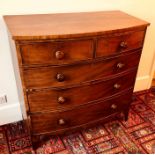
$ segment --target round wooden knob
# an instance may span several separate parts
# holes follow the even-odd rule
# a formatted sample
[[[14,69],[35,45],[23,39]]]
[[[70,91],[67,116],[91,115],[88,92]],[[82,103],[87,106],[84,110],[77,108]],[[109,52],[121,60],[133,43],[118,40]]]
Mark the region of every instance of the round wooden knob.
[[[116,83],[115,85],[114,83],[114,88],[117,89],[118,89],[122,86],[121,85]]]
[[[66,123],[64,119],[59,119],[58,122],[59,125],[65,125]]]
[[[63,51],[56,51],[55,54],[56,59],[60,60],[64,58],[64,54],[65,55]]]
[[[120,43],[120,47],[123,48],[127,48],[127,42],[123,41]]]
[[[58,103],[62,104],[65,103],[66,99],[64,97],[60,96],[59,98],[58,96]]]
[[[59,72],[56,76],[57,81],[59,82],[63,82],[65,78],[66,77],[62,74],[60,73]]]
[[[116,104],[112,104],[111,107],[112,109],[116,109],[117,107],[117,105]]]
[[[126,65],[122,63],[118,63],[117,66],[117,68],[121,69],[122,68]]]

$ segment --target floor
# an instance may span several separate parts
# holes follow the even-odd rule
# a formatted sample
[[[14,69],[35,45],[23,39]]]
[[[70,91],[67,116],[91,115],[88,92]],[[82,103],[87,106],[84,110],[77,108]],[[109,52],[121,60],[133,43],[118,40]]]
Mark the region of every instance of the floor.
[[[132,104],[129,115],[129,120],[126,122],[119,120],[114,121],[106,124],[101,124],[93,128],[88,129],[77,132],[73,134],[68,135],[64,135],[60,137],[56,136],[52,137],[47,141],[43,143],[41,147],[34,151],[31,146],[31,141],[27,130],[22,122],[18,122],[0,127],[0,154],[7,153],[51,153],[63,153],[67,154],[71,153],[75,154],[84,153],[114,153],[112,154],[119,153],[155,153],[155,89],[145,91],[141,92],[135,94],[135,98]]]

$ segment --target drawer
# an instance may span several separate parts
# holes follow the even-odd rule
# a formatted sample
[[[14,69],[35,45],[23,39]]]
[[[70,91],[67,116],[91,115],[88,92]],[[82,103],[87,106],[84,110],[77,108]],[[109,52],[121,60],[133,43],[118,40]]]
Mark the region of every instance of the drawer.
[[[92,59],[93,55],[93,40],[69,40],[71,41],[66,41],[60,42],[62,41],[56,42],[46,42],[30,43],[24,44],[20,46],[21,51],[22,63],[25,65],[45,64],[61,64],[70,63],[75,61],[79,61],[83,60]]]
[[[102,119],[102,118],[117,112],[122,111],[125,109],[123,108],[127,108],[131,101],[132,91],[128,92],[123,95],[105,101],[97,102],[94,104],[90,104],[83,106],[79,106],[79,107],[68,111],[54,112],[39,113],[33,114],[31,115],[32,129],[33,134],[37,134],[46,133],[58,130],[70,128],[80,126],[78,125],[83,125],[89,122],[90,123],[97,120]]]
[[[108,97],[115,94],[119,93],[134,86],[134,83],[136,74],[136,70],[122,76],[104,81],[96,82],[89,84],[84,85],[80,87],[71,88],[63,89],[58,89],[40,90],[28,93],[28,99],[30,110],[31,112],[35,112],[47,110],[56,110],[60,109],[73,108],[74,106],[78,106],[96,100],[98,100],[104,97]]]
[[[69,86],[74,85],[93,80],[101,79],[111,75],[117,74],[132,68],[138,66],[139,60],[141,53],[141,51],[135,51],[137,52],[130,53],[126,55],[117,56],[106,60],[102,61],[93,62],[88,64],[81,64],[68,66],[56,67],[51,66],[51,67],[28,68],[27,68],[23,70],[24,76],[23,75],[25,86],[26,84],[26,88],[30,89],[31,88],[43,88],[56,87]]]
[[[136,31],[138,32],[129,33],[124,35],[109,37],[104,38],[99,38],[97,42],[96,57],[102,57],[111,55],[130,50],[139,48],[143,46],[143,40],[145,35],[145,31]]]

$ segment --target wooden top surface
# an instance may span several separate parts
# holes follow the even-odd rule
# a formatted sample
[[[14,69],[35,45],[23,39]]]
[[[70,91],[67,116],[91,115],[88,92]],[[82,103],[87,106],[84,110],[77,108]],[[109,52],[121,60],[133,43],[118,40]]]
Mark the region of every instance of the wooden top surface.
[[[77,37],[84,36],[99,35],[111,32],[112,31],[118,31],[121,29],[132,29],[136,27],[146,26],[150,24],[149,23],[140,19],[134,17],[120,11],[105,11],[103,12],[70,13],[66,13],[48,14],[26,15],[14,15],[4,16],[4,19],[12,36],[14,40],[25,40],[46,39],[55,39],[60,38]]]

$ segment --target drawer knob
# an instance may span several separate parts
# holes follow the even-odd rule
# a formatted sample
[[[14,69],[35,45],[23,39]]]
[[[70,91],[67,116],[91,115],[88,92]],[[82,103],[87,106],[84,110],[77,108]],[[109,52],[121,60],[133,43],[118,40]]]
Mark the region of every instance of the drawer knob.
[[[122,63],[118,63],[117,66],[117,68],[121,69],[122,68],[126,65]]]
[[[56,59],[60,60],[63,59],[65,54],[63,53],[65,52],[60,51],[56,51],[55,54]]]
[[[59,82],[63,82],[65,78],[66,77],[62,74],[58,73],[56,76],[57,81]]]
[[[58,103],[62,104],[65,103],[66,99],[64,97],[60,96],[58,98]]]
[[[122,86],[121,85],[116,83],[115,85],[114,83],[114,88],[117,89],[118,89]]]
[[[120,43],[120,47],[125,48],[127,48],[127,42],[123,41]]]
[[[116,109],[117,107],[117,105],[116,104],[112,104],[111,107],[112,109]]]
[[[66,123],[64,119],[59,119],[58,122],[59,125],[65,125]]]

